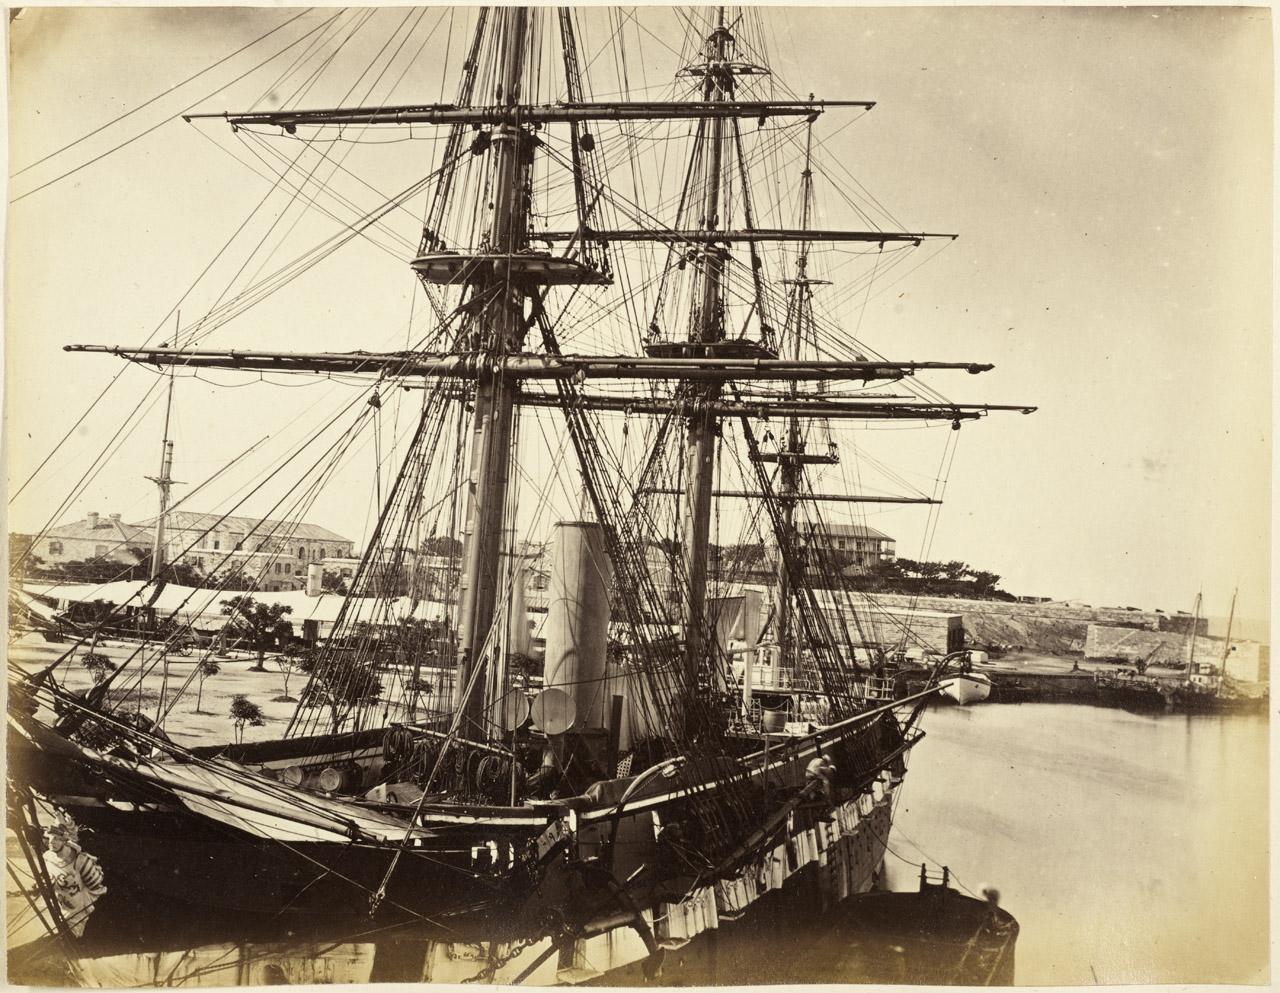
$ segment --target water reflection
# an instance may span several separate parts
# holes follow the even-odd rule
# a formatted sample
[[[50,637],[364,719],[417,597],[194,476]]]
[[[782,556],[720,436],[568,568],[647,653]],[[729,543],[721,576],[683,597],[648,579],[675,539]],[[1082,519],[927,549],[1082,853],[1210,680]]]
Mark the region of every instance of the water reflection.
[[[253,985],[415,982],[549,985],[587,982],[597,985],[790,985],[806,983],[937,983],[1007,985],[1013,981],[1018,926],[1007,913],[939,886],[911,893],[872,893],[823,910],[812,898],[770,893],[740,919],[721,918],[719,927],[686,942],[667,942],[652,961],[637,961],[610,971],[604,966],[615,934],[552,946],[549,939],[528,946],[448,941],[423,934],[416,926],[385,928],[327,942],[315,938],[288,942],[229,942],[163,950],[87,949],[59,975],[51,966],[59,958],[52,942],[10,960],[10,976],[17,982],[95,987],[182,986],[221,987]]]
[[[1111,983],[1260,983],[1268,980],[1268,725],[1266,715],[1141,714],[1067,704],[1011,704],[935,710],[926,716],[926,739],[916,747],[895,821],[893,850],[914,862],[921,858],[913,843],[952,867],[971,888],[989,879],[1024,929],[1018,952],[1018,983],[1041,985]],[[898,884],[914,870],[889,856],[890,878]]]

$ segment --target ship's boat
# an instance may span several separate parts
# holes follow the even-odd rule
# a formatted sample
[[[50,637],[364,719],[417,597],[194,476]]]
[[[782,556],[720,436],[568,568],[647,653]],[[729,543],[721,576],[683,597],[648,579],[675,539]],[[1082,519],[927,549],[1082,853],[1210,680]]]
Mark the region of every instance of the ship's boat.
[[[365,401],[347,405],[352,430],[324,447],[293,490],[303,510],[371,424],[401,387],[411,391],[414,422],[392,477],[375,481],[380,511],[341,608],[326,634],[295,654],[308,682],[283,738],[191,746],[170,737],[171,697],[145,712],[127,690],[168,669],[167,646],[211,656],[217,638],[183,636],[196,589],[173,585],[162,552],[173,449],[165,431],[152,578],[99,623],[140,605],[164,613],[130,642],[137,650],[85,694],[71,691],[60,669],[95,648],[98,628],[76,629],[56,662],[35,672],[11,662],[8,762],[11,821],[53,925],[70,942],[124,935],[228,941],[325,920],[371,929],[414,923],[457,942],[483,941],[479,971],[511,982],[604,948],[615,967],[647,963],[803,877],[834,901],[869,889],[879,870],[920,717],[947,660],[907,693],[883,673],[911,633],[884,622],[824,533],[823,509],[888,498],[819,488],[817,470],[840,460],[831,424],[968,422],[1002,407],[954,403],[916,379],[918,371],[984,372],[986,364],[886,359],[815,312],[815,244],[845,244],[885,257],[940,237],[882,222],[829,231],[813,227],[814,123],[822,114],[871,104],[786,97],[768,69],[758,18],[709,7],[685,18],[694,35],[663,99],[594,99],[578,40],[585,11],[503,7],[476,10],[453,101],[188,114],[198,127],[216,118],[253,142],[302,149],[283,175],[304,186],[332,140],[437,134],[437,168],[351,226],[362,230],[425,194],[420,238],[408,261],[428,302],[428,326],[414,346],[393,351],[304,352],[210,345],[206,338],[248,300],[286,285],[293,267],[271,274],[158,345],[73,347],[160,369],[162,384],[207,371],[348,380]],[[769,639],[773,686],[796,689],[794,719],[768,718],[732,660]],[[211,575],[233,578],[292,553],[287,531],[244,535],[259,558],[209,550]],[[737,546],[760,545],[772,574],[765,601],[710,554],[733,527]],[[794,229],[750,182],[754,167],[786,160],[801,183]],[[524,571],[536,553],[548,576],[541,666],[529,641]],[[252,593],[221,579],[228,625],[251,615]],[[66,864],[81,866],[93,907],[68,908]],[[680,147],[681,168],[645,177],[644,165]],[[550,498],[566,478],[575,500],[567,509]],[[196,685],[202,669],[193,657],[182,690]],[[543,538],[535,554],[517,533]]]
[[[982,702],[990,696],[992,689],[992,679],[983,672],[967,671],[944,677],[941,683],[941,694],[959,705],[967,705]]]

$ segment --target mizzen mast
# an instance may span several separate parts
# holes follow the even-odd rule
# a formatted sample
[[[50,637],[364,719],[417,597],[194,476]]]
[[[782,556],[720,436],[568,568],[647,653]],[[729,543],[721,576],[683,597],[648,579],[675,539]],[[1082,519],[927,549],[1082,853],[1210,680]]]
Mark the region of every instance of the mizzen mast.
[[[778,543],[787,542],[795,549],[795,516],[803,460],[835,462],[835,453],[806,455],[799,418],[793,414],[787,418],[786,446],[776,454],[780,472],[779,508],[783,527],[777,537]],[[794,317],[791,345],[793,361],[800,361],[807,322],[812,325],[812,286],[816,281],[808,277],[809,242],[801,242],[796,265],[796,275],[792,283],[793,297],[791,311]],[[780,548],[777,560],[777,635],[780,668],[788,672],[796,666],[792,650],[792,609],[791,574]],[[807,230],[811,221],[813,190],[811,162],[812,142],[812,123],[806,130],[804,166],[802,173],[801,230]],[[788,386],[788,397],[794,404],[799,398],[799,382],[793,379]]]

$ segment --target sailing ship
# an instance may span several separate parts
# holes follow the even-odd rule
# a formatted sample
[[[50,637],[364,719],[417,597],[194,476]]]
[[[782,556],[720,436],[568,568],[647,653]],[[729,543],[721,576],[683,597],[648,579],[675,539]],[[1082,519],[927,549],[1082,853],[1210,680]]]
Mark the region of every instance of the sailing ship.
[[[33,674],[10,665],[9,788],[11,819],[53,923],[73,943],[111,932],[166,936],[268,933],[314,921],[429,928],[458,949],[483,940],[484,952],[454,957],[492,981],[522,981],[554,961],[563,982],[583,960],[656,968],[663,952],[767,901],[771,892],[807,887],[834,901],[867,890],[877,877],[922,711],[949,659],[917,690],[896,682],[894,640],[875,636],[874,605],[817,535],[824,505],[936,499],[823,492],[814,471],[841,458],[818,440],[832,423],[963,423],[1009,407],[953,403],[915,378],[921,371],[983,373],[989,364],[885,359],[814,314],[813,245],[856,245],[880,254],[950,237],[874,224],[840,231],[813,228],[813,124],[826,114],[873,103],[792,98],[771,76],[755,12],[708,7],[684,18],[694,31],[669,100],[593,100],[573,9],[509,7],[478,9],[453,102],[187,114],[188,120],[306,143],[365,132],[439,130],[439,167],[390,204],[427,194],[420,241],[410,263],[436,321],[417,346],[391,352],[294,352],[203,347],[199,321],[162,346],[67,346],[72,353],[105,353],[177,376],[210,369],[363,380],[369,418],[399,386],[420,402],[416,424],[336,622],[307,658],[308,686],[282,739],[182,747],[165,734],[166,699],[151,719],[108,691],[164,661],[141,650],[87,695],[68,691],[55,664]],[[543,674],[529,666],[517,527],[538,487],[522,482],[520,459],[533,448],[546,476],[571,471],[582,504],[553,526]],[[107,890],[81,933],[67,924],[38,848],[53,811],[75,825],[105,875]],[[798,227],[767,227],[750,182],[758,141],[794,144],[803,127]],[[767,604],[709,563],[719,505],[737,501],[745,533],[760,535],[776,572]],[[644,204],[632,146],[679,139],[687,150],[678,183]],[[457,538],[462,552],[446,555],[450,590],[428,615],[421,551],[426,537]],[[752,691],[768,682],[804,690],[782,728],[770,725]],[[189,600],[202,591],[168,588],[157,571],[122,608]],[[541,409],[555,412],[554,437],[531,430]],[[591,336],[608,315],[619,315],[625,334]],[[156,480],[167,500],[172,448]],[[255,534],[268,552],[288,534]],[[59,663],[93,642],[87,630]]]
[[[1265,689],[1251,691],[1227,674],[1227,664],[1232,648],[1231,640],[1237,594],[1233,593],[1221,657],[1217,663],[1197,661],[1196,645],[1201,627],[1202,594],[1197,593],[1183,653],[1185,657],[1177,666],[1184,671],[1178,679],[1146,675],[1147,667],[1160,649],[1159,645],[1140,661],[1137,672],[1119,670],[1114,673],[1095,673],[1094,680],[1104,699],[1132,709],[1184,712],[1222,713],[1264,711],[1268,700]]]
[[[1197,595],[1193,617],[1193,624],[1188,641],[1185,679],[1168,691],[1169,706],[1175,710],[1191,712],[1214,712],[1265,711],[1268,696],[1264,693],[1249,693],[1226,673],[1232,646],[1231,640],[1238,590],[1233,592],[1221,657],[1217,664],[1196,661],[1195,649],[1202,598]]]

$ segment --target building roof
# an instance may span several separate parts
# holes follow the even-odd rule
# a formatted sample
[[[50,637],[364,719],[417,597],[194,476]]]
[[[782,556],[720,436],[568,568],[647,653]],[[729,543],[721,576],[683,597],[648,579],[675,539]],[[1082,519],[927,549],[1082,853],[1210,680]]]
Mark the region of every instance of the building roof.
[[[96,526],[91,526],[89,518],[52,528],[44,535],[44,539],[74,539],[114,541],[118,543],[151,543],[152,533],[139,525],[127,524],[116,518],[98,516]]]
[[[890,540],[894,540],[888,535],[874,528],[859,524],[846,524],[823,522],[812,525],[812,530],[837,538],[857,537]]]
[[[248,533],[256,531],[265,537],[270,533],[272,537],[284,539],[320,540],[334,542],[352,543],[352,540],[323,527],[305,522],[264,519],[246,516],[224,516],[216,514],[188,511],[173,511],[166,515],[166,528],[173,531],[192,531],[202,533],[225,530]],[[155,517],[136,525],[146,528],[154,527]]]

